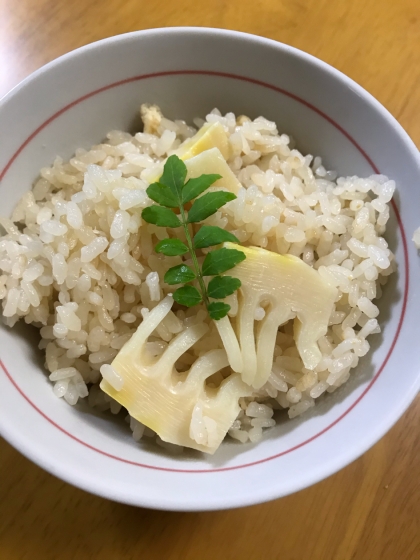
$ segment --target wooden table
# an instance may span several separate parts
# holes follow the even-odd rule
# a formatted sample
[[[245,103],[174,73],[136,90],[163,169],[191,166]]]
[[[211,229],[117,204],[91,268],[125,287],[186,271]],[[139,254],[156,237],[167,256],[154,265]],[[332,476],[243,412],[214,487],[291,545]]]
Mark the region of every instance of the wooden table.
[[[334,476],[300,493],[267,504],[231,511],[207,513],[172,513],[144,510],[114,503],[89,495],[58,480],[35,466],[4,442],[0,440],[0,560],[84,560],[155,559],[176,560],[216,559],[349,560],[420,560],[420,430],[420,397],[409,410],[392,430],[372,449],[361,458]],[[321,58],[356,80],[381,101],[401,123],[420,148],[420,0],[259,0],[179,0],[173,2],[134,0],[0,0],[0,94],[4,93],[31,72],[52,59],[81,45],[116,34],[153,27],[185,25],[223,27],[259,34],[293,45]]]

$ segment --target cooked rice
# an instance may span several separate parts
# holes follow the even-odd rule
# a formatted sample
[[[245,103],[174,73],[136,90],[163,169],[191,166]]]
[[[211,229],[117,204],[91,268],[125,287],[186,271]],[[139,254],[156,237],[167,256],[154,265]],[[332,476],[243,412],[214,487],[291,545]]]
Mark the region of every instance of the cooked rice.
[[[413,237],[412,239],[417,249],[420,249],[420,227],[414,231]]]
[[[173,289],[162,281],[167,269],[181,262],[181,257],[165,257],[154,252],[152,247],[170,232],[140,220],[141,210],[152,203],[145,191],[164,160],[197,130],[180,121],[171,121],[157,114],[145,127],[145,131],[133,135],[115,130],[109,133],[106,141],[87,150],[79,149],[68,163],[57,157],[50,168],[43,168],[31,191],[25,193],[10,219],[0,219],[7,234],[0,238],[0,292],[5,323],[11,327],[21,318],[40,327],[40,348],[44,349],[54,394],[73,405],[87,396],[90,405],[117,415],[122,407],[98,388],[102,376],[117,389],[123,380],[109,364],[145,317]],[[396,264],[383,236],[396,183],[384,176],[336,178],[336,173],[325,169],[320,157],[305,156],[292,147],[289,136],[278,133],[276,124],[260,117],[254,120],[213,110],[206,118],[207,122],[220,122],[228,133],[232,155],[228,163],[243,186],[237,198],[205,221],[233,232],[242,244],[259,246],[279,253],[296,255],[339,289],[327,335],[318,340],[323,359],[313,372],[304,368],[295,345],[291,321],[278,331],[273,368],[268,382],[254,397],[241,399],[241,412],[229,431],[231,437],[242,442],[260,440],[264,429],[275,425],[274,410],[286,408],[291,419],[307,411],[324,392],[333,392],[349,379],[351,371],[369,350],[368,335],[380,332],[377,307],[373,301],[381,296],[382,287]],[[211,331],[176,363],[182,371],[208,350],[223,347],[216,329],[202,306],[170,312],[148,341],[148,350],[155,356],[161,355],[173,337],[190,324],[207,322]],[[191,422],[191,434],[198,442],[204,428],[210,438],[212,427],[206,425],[200,409],[196,409]],[[156,434],[132,418],[128,420],[136,441]],[[237,297],[227,297],[233,317],[238,311]],[[263,320],[265,310],[257,307],[255,321]],[[196,118],[196,127],[206,122]],[[167,449],[175,448],[157,439]]]

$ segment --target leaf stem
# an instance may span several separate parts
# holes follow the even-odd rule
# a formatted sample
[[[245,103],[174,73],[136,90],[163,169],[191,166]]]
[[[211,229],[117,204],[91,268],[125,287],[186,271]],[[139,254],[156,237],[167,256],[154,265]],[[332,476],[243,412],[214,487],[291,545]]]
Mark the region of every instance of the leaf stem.
[[[209,300],[207,295],[207,291],[201,271],[193,245],[190,233],[188,227],[187,218],[186,220],[184,205],[180,201],[180,209],[182,226],[184,230],[188,248],[192,259],[194,270],[196,274],[203,300],[203,301],[207,308],[209,304]]]

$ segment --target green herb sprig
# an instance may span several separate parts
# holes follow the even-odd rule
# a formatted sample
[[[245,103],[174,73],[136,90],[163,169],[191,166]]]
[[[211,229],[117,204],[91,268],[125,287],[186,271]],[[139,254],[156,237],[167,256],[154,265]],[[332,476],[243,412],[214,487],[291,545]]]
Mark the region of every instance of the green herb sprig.
[[[155,247],[156,252],[169,256],[179,256],[189,254],[192,261],[192,267],[183,263],[169,269],[164,276],[164,281],[171,285],[185,284],[173,293],[174,300],[178,303],[190,307],[204,302],[211,318],[217,320],[226,316],[230,309],[229,305],[220,301],[209,301],[223,299],[232,294],[242,285],[239,279],[220,275],[235,266],[246,258],[242,251],[224,248],[215,249],[207,254],[201,268],[197,258],[196,250],[215,246],[227,241],[239,243],[238,239],[232,234],[216,226],[203,225],[192,239],[188,225],[200,222],[213,214],[226,203],[237,198],[232,192],[219,191],[202,194],[215,182],[222,177],[217,174],[204,174],[199,177],[186,181],[187,169],[183,161],[175,155],[171,155],[166,161],[163,173],[158,182],[151,184],[146,191],[149,197],[158,204],[145,208],[142,212],[142,218],[147,222],[161,227],[178,228],[182,227],[185,235],[186,243],[176,238],[162,239]],[[203,277],[213,277],[208,283],[207,288]],[[184,206],[194,200],[188,212]],[[179,216],[174,213],[173,209],[179,210]],[[195,282],[198,288],[191,284]]]

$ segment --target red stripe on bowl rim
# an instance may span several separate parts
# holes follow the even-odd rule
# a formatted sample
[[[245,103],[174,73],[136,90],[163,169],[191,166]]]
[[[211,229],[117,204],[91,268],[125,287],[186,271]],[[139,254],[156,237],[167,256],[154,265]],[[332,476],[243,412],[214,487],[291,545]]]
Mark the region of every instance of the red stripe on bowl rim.
[[[405,277],[402,307],[397,329],[390,347],[383,362],[369,384],[349,408],[330,424],[315,435],[292,447],[274,455],[256,461],[234,466],[211,469],[179,469],[162,467],[136,462],[116,456],[93,446],[67,431],[48,416],[28,397],[14,379],[0,358],[0,366],[8,379],[18,392],[31,406],[38,413],[53,426],[72,439],[91,450],[109,458],[131,465],[154,470],[181,473],[210,473],[234,470],[255,466],[273,460],[290,453],[308,444],[327,432],[342,420],[362,399],[375,383],[386,366],[395,348],[405,317],[409,288],[409,261],[406,235],[399,211],[393,199],[391,203],[400,230],[403,246]],[[318,114],[343,134],[355,147],[371,167],[374,173],[378,174],[379,170],[369,156],[347,131],[325,113],[307,101],[288,91],[268,83],[259,80],[244,76],[221,72],[197,70],[177,70],[146,74],[125,79],[97,89],[73,101],[55,113],[45,121],[23,142],[10,159],[0,174],[0,181],[4,178],[9,169],[28,144],[45,128],[61,115],[80,103],[96,95],[119,86],[138,81],[166,76],[187,75],[203,75],[214,76],[243,81],[264,87],[286,96],[298,102]]]

